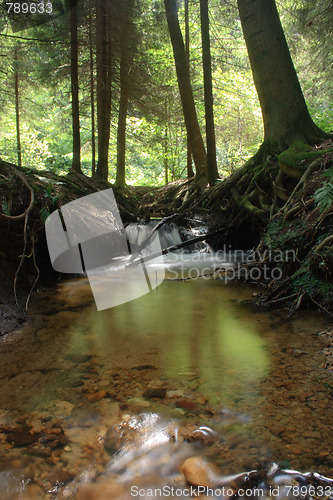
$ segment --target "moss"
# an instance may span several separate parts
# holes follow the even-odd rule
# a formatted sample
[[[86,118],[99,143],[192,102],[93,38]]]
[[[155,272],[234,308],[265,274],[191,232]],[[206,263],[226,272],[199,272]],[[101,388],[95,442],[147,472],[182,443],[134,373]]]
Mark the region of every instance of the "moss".
[[[284,173],[291,177],[296,178],[300,178],[307,168],[312,161],[330,151],[331,151],[331,148],[327,149],[317,150],[306,144],[301,142],[295,142],[288,149],[284,151],[278,156],[278,160],[280,167]]]
[[[279,162],[291,167],[295,167],[302,162],[309,160],[312,160],[323,154],[323,151],[317,150],[313,150],[313,148],[306,144],[301,142],[296,142],[286,150],[281,153],[278,157]]]
[[[276,219],[271,221],[266,230],[264,238],[264,244],[271,250],[284,248],[289,241],[289,243],[287,246],[291,248],[296,246],[303,241],[304,226],[301,221],[295,221],[291,227],[290,223],[281,219]],[[292,240],[292,244],[290,243]]]
[[[319,278],[310,270],[308,265],[303,265],[293,276],[291,279],[292,286],[295,291],[299,291],[301,289],[309,295],[318,294],[322,295],[328,301],[332,300],[332,283],[323,280]]]

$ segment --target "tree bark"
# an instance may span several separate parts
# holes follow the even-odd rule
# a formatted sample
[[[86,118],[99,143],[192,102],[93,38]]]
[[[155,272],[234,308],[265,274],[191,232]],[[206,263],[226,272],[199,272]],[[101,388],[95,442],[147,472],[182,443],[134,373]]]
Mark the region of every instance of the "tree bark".
[[[189,67],[182,35],[179,24],[176,0],[164,0],[169,31],[174,55],[178,84],[182,105],[186,128],[196,169],[196,179],[205,179],[207,176],[207,157],[197,117],[193,95],[190,79]]]
[[[300,141],[314,145],[329,136],[317,127],[310,117],[297,75],[294,67],[274,0],[237,0],[243,32],[246,43],[255,85],[258,94],[263,116],[264,128],[264,144],[272,151],[278,152],[288,148],[293,142]]]
[[[20,136],[20,115],[19,92],[19,83],[18,60],[18,50],[16,46],[14,54],[15,59],[14,64],[14,77],[15,99],[16,121],[16,132],[17,152],[17,156],[18,166],[21,167],[22,165],[21,139]]]
[[[130,29],[132,4],[132,0],[122,0],[121,9],[122,7],[122,26],[121,49],[120,74],[120,94],[117,138],[117,162],[116,181],[115,183],[117,187],[124,187],[126,174],[125,170],[126,150],[126,124],[128,104],[128,100],[130,61],[130,43],[131,31]]]
[[[168,171],[168,124],[169,120],[168,113],[168,102],[166,98],[165,105],[165,126],[164,130],[163,147],[163,158],[164,166],[165,182],[166,186],[169,182]]]
[[[89,21],[89,44],[90,66],[90,87],[91,121],[91,139],[92,161],[92,175],[94,178],[96,171],[96,152],[95,129],[95,96],[94,73],[94,63],[93,44],[92,23],[93,19],[92,6],[90,2]]]
[[[72,124],[73,146],[73,153],[72,170],[78,173],[81,173],[80,160],[80,152],[81,148],[80,135],[79,101],[79,92],[78,69],[78,41],[77,28],[78,24],[77,13],[77,8],[78,0],[70,0],[70,22],[71,44],[71,86],[72,108]]]
[[[97,117],[98,139],[98,158],[96,172],[97,177],[107,180],[108,176],[108,159],[110,132],[111,108],[111,86],[112,66],[110,18],[111,14],[111,6],[110,2],[96,0],[96,60],[97,82]]]
[[[184,4],[185,16],[185,49],[190,73],[190,61],[189,57],[190,55],[189,48],[190,44],[189,35],[189,0],[185,0]],[[187,177],[190,178],[194,176],[194,174],[192,166],[192,156],[190,143],[189,138],[187,133]]]
[[[212,81],[211,62],[209,25],[208,0],[200,0],[201,35],[202,39],[202,54],[203,64],[204,86],[205,117],[206,125],[207,158],[207,165],[208,179],[211,187],[219,177],[216,159],[216,151],[215,128],[214,122],[213,99]]]

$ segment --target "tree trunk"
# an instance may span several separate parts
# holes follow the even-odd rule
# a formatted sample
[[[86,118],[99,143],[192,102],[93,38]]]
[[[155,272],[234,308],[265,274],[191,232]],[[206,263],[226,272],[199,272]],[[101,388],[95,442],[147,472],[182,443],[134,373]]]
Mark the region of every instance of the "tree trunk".
[[[92,23],[93,15],[92,10],[92,6],[90,2],[89,23],[89,43],[90,65],[90,90],[91,112],[91,138],[92,160],[92,176],[95,176],[96,170],[96,153],[95,130],[95,101],[94,70],[94,61],[93,46]]]
[[[98,159],[96,171],[96,176],[103,179],[107,180],[108,176],[108,158],[110,131],[111,109],[111,81],[112,69],[111,46],[110,14],[111,10],[110,2],[96,0],[96,59],[97,81],[97,117],[98,139]]]
[[[216,159],[216,150],[215,131],[213,105],[212,77],[211,66],[210,36],[209,31],[209,23],[208,0],[200,0],[201,35],[202,39],[202,55],[203,63],[204,85],[205,118],[206,124],[207,159],[207,165],[208,179],[211,186],[214,184],[215,180],[219,177]]]
[[[185,12],[185,47],[187,59],[189,67],[189,71],[190,73],[189,51],[189,44],[190,46],[189,39],[189,0],[185,0],[184,6]],[[187,133],[187,177],[190,178],[194,176],[194,174],[192,166],[192,156],[190,143],[189,138]]]
[[[184,43],[179,24],[176,0],[164,0],[171,42],[172,43],[179,89],[182,105],[185,123],[193,157],[196,169],[196,179],[205,179],[207,176],[207,159],[204,145],[197,117],[193,95],[190,79],[189,68]]]
[[[264,126],[264,143],[269,150],[279,152],[287,148],[296,141],[306,142],[313,145],[329,136],[316,126],[310,117],[294,66],[292,61],[279,16],[274,0],[238,0],[238,7],[254,80],[262,110]]]
[[[81,173],[80,160],[80,151],[81,147],[80,140],[80,131],[79,108],[79,93],[78,70],[78,44],[77,27],[78,23],[77,16],[77,0],[70,0],[70,21],[71,43],[71,86],[72,108],[72,123],[73,145],[73,154],[72,169],[76,172]]]
[[[115,183],[117,187],[125,187],[125,170],[126,148],[126,124],[128,104],[129,75],[130,65],[130,42],[131,32],[130,28],[131,18],[132,0],[122,0],[122,4],[121,7],[123,16],[122,23],[121,51],[120,72],[120,95],[117,138],[117,164],[116,181]]]
[[[169,120],[168,111],[168,102],[166,98],[165,105],[165,126],[164,131],[163,146],[164,166],[165,182],[166,186],[169,182],[168,171],[168,124]]]
[[[19,93],[19,84],[18,61],[18,51],[15,47],[14,58],[15,56],[14,69],[14,76],[15,98],[16,121],[16,128],[17,150],[17,158],[18,166],[21,167],[22,165],[21,143],[20,134],[20,116]]]

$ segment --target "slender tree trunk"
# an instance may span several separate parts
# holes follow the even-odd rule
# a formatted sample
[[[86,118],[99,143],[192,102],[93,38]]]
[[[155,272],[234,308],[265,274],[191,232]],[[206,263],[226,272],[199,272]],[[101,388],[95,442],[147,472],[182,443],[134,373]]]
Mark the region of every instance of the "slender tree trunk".
[[[14,54],[15,59],[14,66],[15,70],[14,71],[14,76],[15,98],[16,121],[16,128],[17,150],[17,158],[18,166],[21,167],[22,165],[21,143],[20,134],[20,120],[19,87],[19,83],[18,60],[18,50],[16,46]]]
[[[189,48],[190,44],[189,35],[189,0],[185,0],[184,4],[185,12],[185,48],[189,69],[189,73],[190,71],[190,53]],[[192,166],[192,158],[190,142],[189,138],[187,133],[187,177],[190,178],[194,176],[194,174]]]
[[[89,23],[89,43],[90,65],[90,89],[91,111],[91,138],[92,160],[92,176],[95,176],[96,170],[96,153],[95,130],[95,97],[94,74],[94,62],[93,45],[92,24],[93,16],[91,3],[90,2]]]
[[[238,0],[238,7],[254,80],[262,110],[264,126],[264,144],[272,151],[281,151],[289,147],[293,142],[300,141],[315,144],[329,136],[317,127],[310,117],[294,66],[292,61],[279,16],[274,0]]]
[[[98,158],[96,172],[97,177],[107,180],[108,176],[108,158],[110,131],[111,109],[111,89],[112,67],[111,40],[110,20],[112,7],[111,3],[104,0],[96,0],[96,59],[97,81],[97,117],[98,139]]]
[[[165,183],[166,184],[170,183],[169,182],[168,173],[168,123],[169,120],[168,115],[168,102],[166,98],[165,105],[165,125],[163,143],[164,163]]]
[[[179,90],[182,104],[185,123],[193,157],[196,169],[196,179],[205,179],[207,176],[207,159],[204,145],[197,117],[193,95],[190,79],[189,68],[184,43],[179,24],[176,0],[164,0],[171,42],[172,44],[175,62]]]
[[[70,21],[71,43],[71,85],[72,107],[72,118],[73,140],[73,154],[72,169],[76,172],[81,173],[80,160],[80,149],[81,151],[80,135],[79,100],[78,62],[78,39],[77,28],[78,24],[77,15],[77,0],[70,0]]]
[[[130,26],[131,20],[132,0],[122,0],[122,10],[123,18],[122,27],[121,50],[120,73],[120,96],[118,122],[117,139],[117,164],[116,181],[115,183],[117,187],[125,187],[125,173],[126,151],[126,124],[128,104],[129,77],[130,61],[130,41],[131,33]]]
[[[216,156],[215,126],[214,123],[213,98],[212,83],[211,60],[209,24],[208,0],[200,0],[201,33],[202,41],[202,55],[203,63],[204,85],[205,116],[206,126],[207,158],[207,165],[208,179],[211,187],[219,176],[217,167]]]

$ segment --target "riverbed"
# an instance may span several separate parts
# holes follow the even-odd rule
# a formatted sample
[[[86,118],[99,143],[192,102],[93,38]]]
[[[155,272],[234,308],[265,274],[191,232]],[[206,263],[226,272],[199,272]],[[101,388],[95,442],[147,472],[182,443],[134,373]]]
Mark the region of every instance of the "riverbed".
[[[166,280],[155,290],[135,300],[104,311],[97,311],[87,280],[79,279],[61,283],[56,289],[45,290],[36,295],[30,310],[32,319],[19,330],[1,338],[0,369],[0,440],[2,451],[0,466],[1,500],[63,498],[88,499],[152,497],[153,488],[173,487],[184,493],[172,496],[188,498],[186,488],[207,481],[213,486],[229,485],[235,496],[243,478],[255,477],[268,487],[266,478],[280,470],[288,470],[291,488],[300,485],[290,471],[297,471],[306,476],[310,472],[322,476],[325,486],[333,476],[332,436],[333,418],[332,337],[327,318],[316,312],[300,311],[291,319],[282,311],[263,310],[253,305],[252,298],[258,289],[217,279]],[[333,491],[324,489],[321,495],[328,499]],[[223,498],[233,496],[225,490]]]

